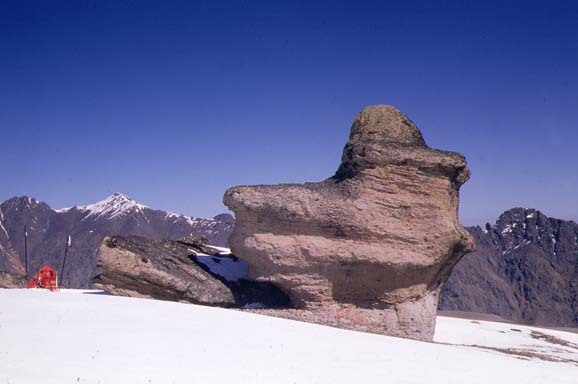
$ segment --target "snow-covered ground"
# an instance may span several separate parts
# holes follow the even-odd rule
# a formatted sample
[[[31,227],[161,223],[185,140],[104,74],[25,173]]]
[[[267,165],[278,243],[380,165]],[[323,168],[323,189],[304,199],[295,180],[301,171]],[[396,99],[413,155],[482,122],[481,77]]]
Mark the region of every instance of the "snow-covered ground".
[[[168,302],[108,296],[88,291],[62,290],[56,293],[40,290],[0,290],[0,384],[39,383],[351,383],[359,382],[368,383],[523,383],[527,384],[578,383],[578,334],[498,323],[439,317],[435,343],[427,343],[337,329],[237,311]],[[510,354],[512,349],[529,349],[562,357],[564,362],[547,361],[540,357]],[[448,344],[472,344],[493,349]]]
[[[546,361],[564,362],[578,366],[578,334],[513,324],[484,321],[469,320],[454,318],[438,317],[436,332],[434,339],[435,342],[457,345],[461,344],[494,350],[513,355],[522,359],[538,359]],[[578,373],[574,382],[578,384]]]

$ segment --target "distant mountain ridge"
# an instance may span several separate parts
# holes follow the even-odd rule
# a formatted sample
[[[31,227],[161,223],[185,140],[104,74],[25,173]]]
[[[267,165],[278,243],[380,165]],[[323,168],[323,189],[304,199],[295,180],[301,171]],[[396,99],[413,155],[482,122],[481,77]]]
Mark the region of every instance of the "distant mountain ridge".
[[[536,209],[514,208],[503,213],[494,224],[466,228],[476,239],[476,250],[463,258],[453,270],[440,295],[439,309],[493,314],[518,322],[555,326],[578,326],[578,223],[551,218]],[[211,219],[194,218],[149,208],[122,194],[117,193],[100,202],[56,210],[52,209],[45,203],[29,197],[18,197],[7,200],[0,204],[0,270],[16,274],[24,274],[24,225],[28,228],[29,275],[45,264],[50,264],[60,272],[68,234],[72,236],[72,245],[69,250],[64,273],[64,285],[79,288],[88,287],[90,278],[94,276],[96,266],[95,253],[106,235],[128,236],[133,235],[156,239],[175,239],[189,235],[205,236],[210,244],[225,246],[235,224],[234,218],[226,213]]]
[[[63,285],[78,288],[88,287],[90,278],[94,275],[96,264],[94,256],[104,237],[114,235],[126,236],[133,235],[146,237],[152,239],[175,239],[190,235],[204,236],[210,244],[225,246],[234,225],[234,218],[228,214],[222,214],[210,219],[195,218],[150,208],[141,204],[121,193],[117,193],[98,203],[54,210],[45,203],[29,197],[15,197],[0,203],[0,271],[21,274],[25,274],[24,247],[24,226],[28,229],[28,275],[32,274],[44,264],[50,264],[60,272],[63,261],[68,235],[72,237],[72,244],[68,252],[64,273],[61,277]]]
[[[536,209],[514,208],[503,213],[494,225],[486,224],[485,228],[477,227],[467,228],[476,240],[476,250],[466,256],[456,265],[442,291],[439,308],[443,310],[454,310],[495,314],[514,321],[540,325],[561,326],[578,326],[578,224],[573,221],[567,221],[548,217]]]

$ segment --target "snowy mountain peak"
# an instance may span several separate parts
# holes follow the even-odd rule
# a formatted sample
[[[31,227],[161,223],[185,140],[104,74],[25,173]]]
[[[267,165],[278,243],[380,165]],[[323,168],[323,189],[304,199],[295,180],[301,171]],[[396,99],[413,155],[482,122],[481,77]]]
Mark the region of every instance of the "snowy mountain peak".
[[[22,196],[18,197],[14,197],[4,202],[9,204],[16,205],[24,206],[33,207],[37,206],[40,202],[36,199],[31,197],[25,196]]]
[[[104,200],[105,201],[113,201],[123,203],[131,201],[135,201],[135,200],[124,194],[119,192],[115,192],[115,193]]]
[[[82,211],[87,211],[90,213],[84,218],[93,217],[98,217],[103,216],[109,218],[114,218],[125,214],[129,212],[140,211],[148,207],[138,203],[136,201],[125,195],[118,192],[101,201],[93,204],[83,206],[79,206],[76,208]]]

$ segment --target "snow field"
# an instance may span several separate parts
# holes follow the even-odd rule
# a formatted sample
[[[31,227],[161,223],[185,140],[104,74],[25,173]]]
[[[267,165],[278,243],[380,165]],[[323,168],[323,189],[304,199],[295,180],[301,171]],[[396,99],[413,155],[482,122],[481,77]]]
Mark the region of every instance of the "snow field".
[[[567,363],[543,361],[538,359],[522,360],[508,354],[470,347],[428,343],[350,331],[230,310],[168,302],[101,295],[86,291],[62,290],[56,293],[40,290],[0,290],[0,384],[37,383],[330,383],[380,382],[395,383],[537,383],[578,383],[578,366]],[[478,331],[482,323],[440,317],[436,339],[466,345],[468,334]],[[492,326],[483,325],[480,336],[490,345],[510,335],[492,331]],[[560,332],[564,338],[575,335]]]

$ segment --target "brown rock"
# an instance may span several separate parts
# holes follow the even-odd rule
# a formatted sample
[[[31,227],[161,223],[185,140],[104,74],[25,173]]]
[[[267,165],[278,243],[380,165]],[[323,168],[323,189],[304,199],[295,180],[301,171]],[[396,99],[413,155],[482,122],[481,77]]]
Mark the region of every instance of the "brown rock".
[[[207,245],[195,238],[184,238],[177,241],[167,240],[152,240],[136,236],[124,237],[117,236],[105,238],[97,254],[99,275],[92,279],[94,286],[115,295],[158,299],[208,305],[230,307],[258,306],[271,307],[288,307],[289,301],[287,295],[271,283],[246,280],[246,263],[233,255],[220,255],[221,250]]]
[[[318,183],[232,187],[225,193],[224,202],[237,215],[236,227],[229,241],[234,253],[249,263],[250,277],[275,283],[287,292],[296,308],[309,310],[303,316],[312,321],[331,325],[348,323],[354,325],[343,327],[431,341],[433,335],[438,294],[451,269],[463,255],[473,249],[473,239],[458,223],[457,213],[460,187],[470,177],[465,159],[461,154],[430,149],[415,125],[397,109],[389,106],[371,106],[363,110],[354,120],[349,140],[344,149],[341,165],[333,177]],[[341,321],[331,321],[328,312],[334,313]]]
[[[159,299],[194,303],[199,304],[223,306],[235,306],[235,300],[233,294],[227,286],[194,263],[189,256],[195,253],[187,245],[174,241],[150,240],[134,236],[129,237],[115,237],[105,238],[97,254],[97,269],[100,273],[92,281],[95,287],[116,295]]]

